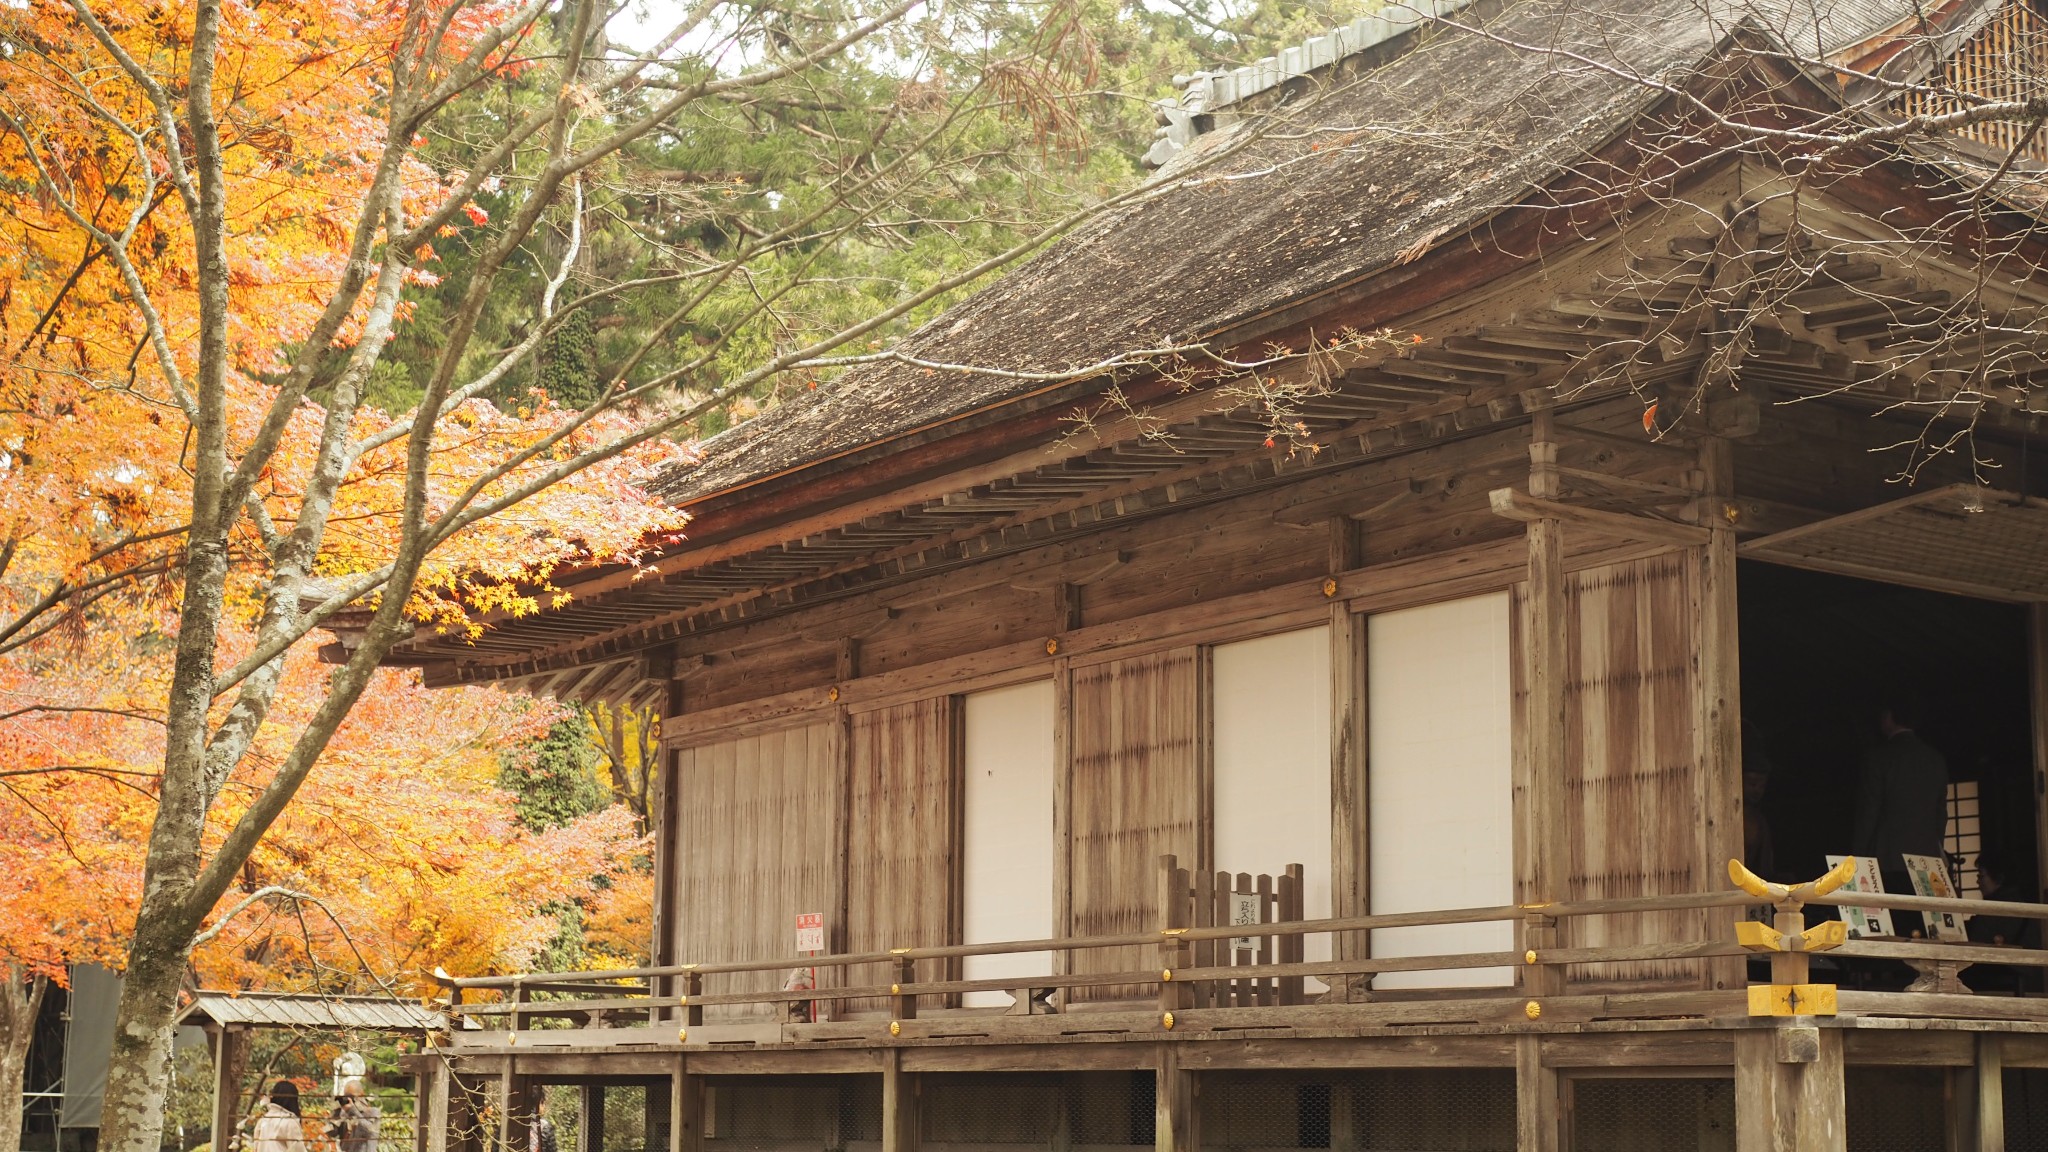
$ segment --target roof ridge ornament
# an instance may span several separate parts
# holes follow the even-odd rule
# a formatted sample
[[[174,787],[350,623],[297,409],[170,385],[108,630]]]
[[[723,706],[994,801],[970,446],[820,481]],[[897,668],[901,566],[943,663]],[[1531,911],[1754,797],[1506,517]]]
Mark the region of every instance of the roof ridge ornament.
[[[1153,102],[1159,127],[1143,162],[1148,168],[1160,168],[1204,131],[1197,118],[1249,98],[1397,38],[1426,21],[1443,17],[1470,5],[1477,0],[1393,0],[1373,14],[1363,16],[1258,61],[1233,69],[1174,76],[1174,85],[1181,90],[1178,97]]]

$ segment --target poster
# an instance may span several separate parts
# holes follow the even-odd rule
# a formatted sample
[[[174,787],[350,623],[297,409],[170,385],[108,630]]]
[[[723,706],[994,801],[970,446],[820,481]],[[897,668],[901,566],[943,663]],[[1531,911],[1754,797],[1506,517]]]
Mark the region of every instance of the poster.
[[[1249,926],[1261,923],[1262,897],[1256,893],[1234,893],[1232,895],[1232,913],[1231,926]],[[1233,939],[1233,951],[1256,951],[1259,941],[1257,937],[1242,936]]]
[[[1842,920],[1846,923],[1849,937],[1855,939],[1894,936],[1889,910],[1848,905],[1842,905],[1839,910]],[[1843,887],[1842,891],[1877,893],[1885,892],[1876,860],[1866,856],[1858,858],[1856,873]],[[1828,855],[1826,859],[1831,870],[1846,858],[1841,855]]]
[[[1916,895],[1943,898],[1955,898],[1957,894],[1948,876],[1944,859],[1939,856],[1904,854],[1903,859]],[[1922,912],[1930,939],[1954,942],[1967,942],[1966,916],[1950,912]]]
[[[824,932],[824,918],[822,913],[803,913],[796,916],[796,949],[799,953],[814,952],[821,952],[825,951]]]

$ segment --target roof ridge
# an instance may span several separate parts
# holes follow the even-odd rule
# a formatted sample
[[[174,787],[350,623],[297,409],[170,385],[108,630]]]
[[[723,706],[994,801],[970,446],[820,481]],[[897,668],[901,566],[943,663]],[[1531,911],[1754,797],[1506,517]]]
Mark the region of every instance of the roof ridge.
[[[1142,159],[1148,167],[1159,168],[1203,132],[1196,119],[1403,36],[1427,20],[1437,19],[1474,4],[1478,0],[1394,0],[1376,11],[1245,66],[1230,69],[1174,76],[1173,82],[1181,91],[1177,97],[1153,102],[1159,125],[1154,143]]]

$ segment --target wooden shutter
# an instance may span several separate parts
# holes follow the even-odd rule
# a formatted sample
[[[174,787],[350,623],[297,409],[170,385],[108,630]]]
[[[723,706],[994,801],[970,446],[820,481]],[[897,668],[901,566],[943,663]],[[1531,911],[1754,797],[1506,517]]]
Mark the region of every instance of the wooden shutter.
[[[847,951],[858,953],[901,947],[945,945],[956,942],[958,918],[954,879],[958,820],[955,703],[948,696],[852,715],[851,721],[847,912]],[[855,983],[887,983],[892,977],[879,969],[856,971]],[[940,979],[949,976],[951,966],[933,962],[919,970],[920,979]],[[884,1007],[883,1001],[851,1002],[853,1009]]]
[[[1566,898],[1595,899],[1690,893],[1717,885],[1718,879],[1704,875],[1704,835],[1697,730],[1699,692],[1693,655],[1697,650],[1691,554],[1682,552],[1581,571],[1568,581],[1565,782],[1563,811],[1569,823]],[[1592,947],[1703,939],[1706,923],[1702,913],[1683,911],[1618,917],[1571,919],[1564,930],[1569,947]],[[1702,972],[1696,959],[1574,966],[1570,974],[1575,980],[1628,981],[1694,979]],[[1517,659],[1517,722],[1525,716],[1526,693]]]
[[[794,954],[794,917],[803,912],[835,912],[839,894],[841,788],[835,723],[798,726],[680,750],[677,759],[679,845],[677,849],[678,957],[684,962],[759,960]],[[786,972],[707,977],[706,993],[781,988]],[[765,1008],[711,1010],[711,1016],[776,1016]],[[840,936],[840,926],[828,923],[828,936]]]
[[[1157,859],[1163,853],[1177,854],[1185,866],[1197,867],[1203,804],[1199,656],[1195,648],[1181,648],[1077,669],[1073,672],[1071,895],[1074,933],[1082,936],[1150,930],[1159,927]],[[1156,951],[1140,946],[1075,953],[1073,961],[1076,972],[1142,971],[1156,966]],[[1147,990],[1133,984],[1077,993],[1075,999],[1118,999],[1141,995]]]

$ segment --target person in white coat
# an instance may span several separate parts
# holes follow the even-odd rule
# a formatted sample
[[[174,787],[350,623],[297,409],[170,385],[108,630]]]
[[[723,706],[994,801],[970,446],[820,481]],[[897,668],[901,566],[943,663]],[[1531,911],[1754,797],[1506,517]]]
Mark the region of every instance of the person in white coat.
[[[298,1088],[292,1081],[280,1080],[271,1089],[263,1112],[257,1117],[248,1152],[310,1152],[304,1134]]]

